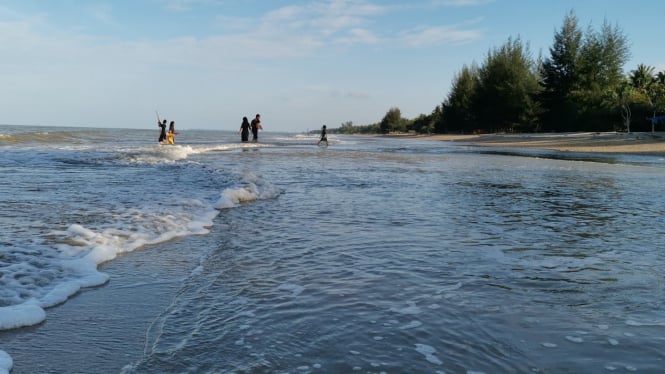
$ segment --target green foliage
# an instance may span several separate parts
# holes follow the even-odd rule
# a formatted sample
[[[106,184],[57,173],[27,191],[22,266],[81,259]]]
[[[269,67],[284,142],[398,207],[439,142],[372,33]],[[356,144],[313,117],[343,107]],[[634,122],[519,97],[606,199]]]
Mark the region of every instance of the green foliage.
[[[469,66],[464,65],[459,73],[454,77],[451,91],[443,104],[442,114],[442,119],[436,124],[436,130],[440,132],[469,132],[474,130],[477,126],[477,124],[472,107],[473,99],[476,91],[476,87],[478,80],[478,69],[475,65]]]
[[[637,68],[630,73],[629,77],[631,86],[637,89],[646,91],[653,85],[657,82],[654,74],[655,68],[653,67],[642,64],[639,64]]]
[[[583,34],[578,25],[578,19],[571,10],[566,16],[560,31],[555,33],[553,46],[549,49],[550,57],[546,59],[541,66],[540,73],[542,78],[541,82],[543,90],[540,96],[540,101],[544,108],[541,118],[541,129],[545,131],[568,130],[567,125],[575,122],[574,102],[571,96],[572,91],[576,88],[578,80],[578,58],[582,43]]]
[[[407,125],[408,121],[402,118],[400,108],[394,107],[389,109],[379,124],[380,131],[383,135],[392,132],[407,132]]]
[[[399,109],[395,107],[389,109],[379,123],[363,126],[354,126],[350,121],[335,131],[345,133],[384,133],[414,131],[420,133],[437,133],[564,131],[599,131],[640,129],[650,123],[649,118],[665,111],[665,72],[654,73],[654,68],[641,64],[626,77],[623,73],[623,67],[630,55],[627,38],[619,26],[605,21],[598,31],[589,26],[584,32],[580,29],[578,20],[572,9],[564,18],[561,28],[555,32],[548,57],[534,61],[528,46],[519,38],[510,38],[502,46],[490,50],[482,64],[463,65],[461,70],[454,76],[449,93],[443,102],[429,114],[422,114],[412,120],[403,118]]]
[[[496,131],[535,131],[540,109],[536,97],[540,90],[539,81],[536,68],[528,47],[522,43],[521,39],[509,39],[505,44],[489,53],[486,61],[478,70],[477,80],[474,94],[472,98],[471,108],[477,119],[479,126],[484,129],[492,129]]]
[[[374,124],[361,126],[355,126],[351,120],[341,124],[341,127],[336,129],[328,129],[328,133],[345,134],[375,134],[379,132],[378,124]]]

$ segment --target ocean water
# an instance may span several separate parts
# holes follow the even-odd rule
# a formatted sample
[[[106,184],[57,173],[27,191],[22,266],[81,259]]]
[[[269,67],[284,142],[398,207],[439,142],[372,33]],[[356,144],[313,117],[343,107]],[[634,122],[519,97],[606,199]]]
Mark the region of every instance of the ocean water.
[[[175,146],[157,146],[157,130],[141,130],[0,126],[0,334],[0,372],[19,373],[22,366],[2,344],[3,333],[40,328],[56,309],[80,292],[95,293],[109,284],[104,267],[132,251],[132,258],[151,258],[157,271],[169,272],[177,261],[185,271],[169,302],[153,316],[142,338],[143,351],[131,352],[117,373],[489,373],[664,372],[665,356],[665,159],[661,156],[595,155],[473,147],[466,144],[396,138],[331,136],[330,147],[316,147],[316,137],[263,132],[259,144],[241,144],[237,133],[218,131],[182,130]],[[102,372],[94,357],[87,357],[90,367]],[[108,354],[124,357],[117,343]],[[191,237],[190,245],[174,245]]]

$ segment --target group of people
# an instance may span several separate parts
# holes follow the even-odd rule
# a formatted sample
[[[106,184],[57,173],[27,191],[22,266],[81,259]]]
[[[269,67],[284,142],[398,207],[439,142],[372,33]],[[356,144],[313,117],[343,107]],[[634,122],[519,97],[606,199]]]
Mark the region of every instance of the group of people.
[[[166,118],[160,121],[159,114],[157,120],[158,125],[161,129],[158,141],[161,144],[175,144],[175,136],[177,133],[175,130],[175,121],[171,121],[169,125],[169,129],[167,133],[167,130],[166,132],[167,122]]]
[[[249,131],[253,134],[252,142],[258,142],[258,132],[263,129],[261,123],[260,114],[256,114],[255,118],[250,123],[247,117],[243,117],[243,120],[239,130],[242,142],[249,142]],[[175,121],[170,121],[168,132],[166,129],[168,120],[164,119],[162,121],[157,113],[157,121],[158,125],[161,129],[158,141],[161,144],[175,144],[175,135],[179,134],[175,130]],[[319,146],[323,141],[327,146],[327,140],[326,125],[323,125],[320,138],[317,144]]]
[[[252,142],[258,142],[258,131],[262,129],[261,121],[260,118],[260,114],[256,114],[255,118],[250,123],[247,117],[243,117],[243,120],[241,125],[239,131],[241,135],[241,142],[249,142],[249,133],[251,130],[253,137]]]

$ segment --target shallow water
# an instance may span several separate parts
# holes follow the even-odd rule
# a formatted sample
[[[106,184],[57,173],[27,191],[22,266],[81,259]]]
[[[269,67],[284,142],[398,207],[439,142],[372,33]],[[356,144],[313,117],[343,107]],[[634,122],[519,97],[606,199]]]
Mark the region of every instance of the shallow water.
[[[169,305],[156,316],[146,332],[145,353],[122,371],[130,373],[199,372],[365,372],[369,373],[458,372],[589,372],[620,371],[658,372],[665,366],[664,267],[665,200],[659,190],[665,181],[665,162],[661,157],[597,156],[481,149],[452,143],[385,138],[332,138],[330,148],[314,147],[316,139],[286,134],[264,134],[260,145],[237,145],[234,133],[184,132],[175,148],[146,145],[153,133],[130,130],[135,143],[116,146],[107,130],[92,129],[84,135],[65,129],[55,141],[7,142],[1,146],[3,179],[0,194],[10,216],[1,222],[2,305],[20,305],[36,301],[46,308],[57,301],[51,290],[65,284],[104,284],[105,274],[89,268],[125,252],[156,246],[175,251],[187,249],[159,243],[196,234],[199,257]],[[84,257],[89,262],[70,265]]]

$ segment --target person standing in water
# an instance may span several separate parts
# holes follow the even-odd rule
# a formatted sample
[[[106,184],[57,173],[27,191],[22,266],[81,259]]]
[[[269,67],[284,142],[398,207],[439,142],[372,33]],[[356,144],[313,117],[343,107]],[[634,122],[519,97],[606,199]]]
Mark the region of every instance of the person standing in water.
[[[263,128],[262,127],[260,119],[260,114],[256,114],[255,119],[252,120],[251,124],[251,128],[253,136],[252,142],[258,142],[258,131]]]
[[[166,134],[167,143],[169,144],[173,144],[175,143],[174,138],[176,134],[175,129],[175,121],[171,121],[169,125],[169,129],[167,135]],[[166,123],[166,120],[164,120],[164,123]]]
[[[325,142],[326,145],[328,145],[326,127],[326,125],[323,125],[322,127],[320,140],[317,143],[317,145],[320,145],[321,142]]]
[[[247,118],[248,117],[243,117],[243,120],[240,128],[239,131],[241,134],[241,141],[243,142],[247,142],[248,140],[250,128],[251,126]]]
[[[159,143],[163,143],[165,140],[167,136],[166,133],[166,127],[167,121],[165,118],[161,123],[159,120],[159,116],[158,119],[158,125],[161,129],[158,141]]]

